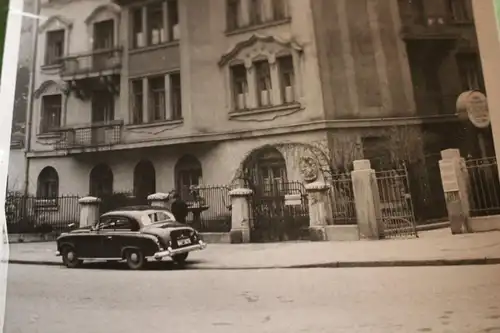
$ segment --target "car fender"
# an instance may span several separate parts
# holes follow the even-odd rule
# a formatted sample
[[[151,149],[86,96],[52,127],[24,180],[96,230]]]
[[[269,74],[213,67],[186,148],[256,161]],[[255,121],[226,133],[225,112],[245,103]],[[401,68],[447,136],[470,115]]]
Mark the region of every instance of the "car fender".
[[[126,251],[131,249],[141,251],[146,257],[155,254],[148,252],[152,249],[154,249],[153,253],[154,252],[156,252],[160,250],[160,248],[158,244],[151,239],[153,245],[150,249],[150,247],[145,247],[134,245],[126,245],[121,248],[121,254],[122,258],[125,258],[125,253]]]
[[[126,246],[121,249],[121,256],[124,260],[125,258],[125,254],[127,250],[136,250],[141,251],[141,248],[136,246]]]
[[[60,252],[64,246],[69,246],[75,249],[75,244],[69,240],[60,240],[62,241],[58,241],[57,248]]]

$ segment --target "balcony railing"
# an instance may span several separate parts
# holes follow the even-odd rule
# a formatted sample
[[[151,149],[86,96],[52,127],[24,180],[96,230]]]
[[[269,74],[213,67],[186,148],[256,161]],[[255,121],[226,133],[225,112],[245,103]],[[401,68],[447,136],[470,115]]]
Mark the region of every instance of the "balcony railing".
[[[96,148],[102,146],[109,146],[121,143],[123,122],[121,121],[113,121],[113,122],[94,124],[86,126],[80,126],[69,128],[63,128],[59,130],[60,134],[60,139],[56,144],[55,149],[59,150],[77,148]]]
[[[107,71],[111,71],[120,69],[122,64],[121,61],[122,49],[113,49],[109,50],[96,50],[89,53],[69,56],[62,59],[63,63],[62,76],[69,76],[83,74],[101,73]]]

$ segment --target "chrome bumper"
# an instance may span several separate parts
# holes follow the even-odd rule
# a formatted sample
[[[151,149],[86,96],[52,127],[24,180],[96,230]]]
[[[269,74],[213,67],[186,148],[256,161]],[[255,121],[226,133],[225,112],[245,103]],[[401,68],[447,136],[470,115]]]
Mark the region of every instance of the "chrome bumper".
[[[163,258],[166,257],[171,257],[176,255],[185,253],[193,251],[202,250],[206,248],[207,244],[204,242],[200,240],[197,244],[181,248],[175,249],[173,249],[170,247],[163,251],[158,252],[153,255],[154,259],[158,260]]]

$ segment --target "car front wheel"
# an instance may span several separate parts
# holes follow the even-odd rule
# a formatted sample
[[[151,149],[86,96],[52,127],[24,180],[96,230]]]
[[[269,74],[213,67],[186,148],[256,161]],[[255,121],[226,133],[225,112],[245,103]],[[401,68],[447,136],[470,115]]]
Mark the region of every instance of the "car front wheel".
[[[173,261],[179,264],[184,264],[188,256],[188,252],[176,255],[175,255],[172,257]]]
[[[74,248],[69,246],[65,246],[61,251],[63,263],[67,268],[76,268],[80,266],[83,262],[83,260],[79,259],[77,254]]]
[[[136,249],[132,250],[128,250],[126,253],[126,261],[129,268],[133,270],[139,270],[143,268],[145,263],[145,258],[143,254],[140,250],[134,250]]]

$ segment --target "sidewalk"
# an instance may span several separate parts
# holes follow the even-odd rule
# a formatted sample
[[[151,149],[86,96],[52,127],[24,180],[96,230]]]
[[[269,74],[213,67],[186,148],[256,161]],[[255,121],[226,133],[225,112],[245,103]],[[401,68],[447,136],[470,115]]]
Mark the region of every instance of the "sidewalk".
[[[258,269],[281,268],[342,267],[424,266],[449,265],[500,264],[500,232],[479,233],[453,236],[449,229],[419,232],[420,238],[416,239],[346,242],[296,242],[261,244],[209,244],[206,250],[191,253],[188,261],[192,261],[191,268],[202,269]],[[10,263],[27,264],[61,265],[61,258],[53,256],[56,249],[55,241],[44,243],[19,243],[10,245]]]

